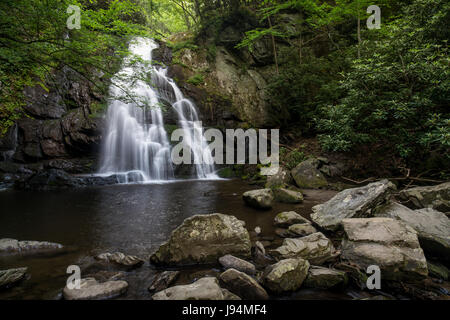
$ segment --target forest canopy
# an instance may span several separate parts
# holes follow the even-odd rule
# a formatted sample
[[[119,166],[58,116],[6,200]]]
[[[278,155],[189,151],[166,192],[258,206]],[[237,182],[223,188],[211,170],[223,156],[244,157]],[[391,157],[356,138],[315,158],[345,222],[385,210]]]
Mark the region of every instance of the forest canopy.
[[[196,46],[209,44],[213,49],[215,39],[224,29],[226,23],[240,27],[241,37],[233,46],[233,50],[252,50],[259,39],[267,38],[272,44],[276,73],[267,88],[274,123],[283,130],[295,128],[305,136],[317,136],[325,150],[349,152],[364,146],[412,162],[433,157],[439,159],[438,166],[449,166],[450,151],[448,25],[450,10],[450,2],[443,0],[411,0],[402,2],[383,0],[375,2],[382,10],[381,29],[370,30],[366,27],[367,7],[375,3],[365,0],[341,0],[329,1],[307,0],[109,0],[2,0],[0,5],[0,128],[3,133],[20,115],[21,107],[26,103],[23,91],[26,86],[40,85],[45,88],[54,71],[66,66],[99,85],[91,75],[92,68],[110,74],[127,53],[127,42],[134,36],[147,36],[165,39],[176,33],[185,32],[191,34]],[[81,29],[68,30],[66,21],[72,15],[66,11],[70,4],[81,8]],[[297,14],[296,28],[285,29],[278,19],[286,13]],[[213,43],[203,40],[213,37]]]

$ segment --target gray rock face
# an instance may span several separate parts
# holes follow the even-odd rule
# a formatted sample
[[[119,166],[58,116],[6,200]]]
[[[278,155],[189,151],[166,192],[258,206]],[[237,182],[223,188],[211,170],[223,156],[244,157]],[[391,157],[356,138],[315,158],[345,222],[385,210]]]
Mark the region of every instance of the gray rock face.
[[[282,260],[275,264],[267,267],[264,273],[264,285],[273,292],[280,293],[298,290],[302,285],[308,274],[308,271],[310,266],[309,262],[303,259],[297,259],[288,259]]]
[[[319,160],[313,158],[304,161],[291,171],[291,174],[296,184],[299,188],[310,189],[319,189],[327,187],[328,183],[325,177],[319,169]]]
[[[167,288],[175,282],[178,277],[180,273],[179,271],[165,271],[158,275],[157,275],[148,289],[151,292],[158,292],[163,290]]]
[[[425,252],[429,252],[431,254],[442,258],[446,260],[450,260],[450,220],[444,213],[428,208],[417,210],[412,210],[400,204],[393,202],[379,209],[376,214],[378,216],[391,218],[402,221],[413,228],[417,232],[421,246]]]
[[[287,171],[283,168],[280,167],[278,173],[274,175],[268,176],[267,179],[265,187],[268,188],[277,188],[285,186],[283,185],[288,185],[293,183],[293,179],[289,171]]]
[[[269,297],[265,289],[260,286],[257,281],[248,275],[242,272],[238,271],[234,269],[229,269],[223,273],[219,277],[225,288],[242,298],[246,300],[267,300]]]
[[[400,193],[400,198],[405,201],[408,201],[407,205],[417,209],[426,208],[432,208],[439,211],[444,212],[450,212],[450,181],[442,184],[434,186],[417,187],[405,190]]]
[[[318,232],[302,238],[294,239],[289,238],[284,240],[282,246],[276,249],[270,251],[270,254],[278,260],[293,258],[301,258],[307,260],[312,264],[319,265],[334,257],[335,253],[335,249],[331,241],[322,234],[323,233]]]
[[[69,300],[102,300],[111,299],[121,295],[126,292],[128,287],[128,283],[122,280],[118,281],[109,281],[100,283],[93,278],[86,278],[81,280],[80,289],[70,289],[66,286],[63,291],[64,299]]]
[[[158,265],[179,265],[202,264],[214,264],[222,256],[229,254],[245,258],[251,256],[251,245],[248,231],[244,228],[244,223],[235,217],[221,214],[212,214],[210,215],[199,215],[191,217],[185,220],[182,225],[173,231],[169,240],[158,249],[156,253],[151,256],[151,262]]]
[[[15,239],[10,239],[6,238],[4,239],[0,239],[0,254],[9,254],[26,253],[30,253],[42,251],[47,251],[63,249],[63,246],[60,244],[48,242],[30,241],[19,241]]]
[[[259,190],[254,190],[246,192],[243,195],[243,199],[246,204],[257,209],[270,209],[274,200],[273,190],[269,189],[261,189]]]
[[[24,278],[26,274],[27,270],[26,266],[25,268],[20,268],[4,270],[0,270],[0,287],[1,289],[6,288],[8,288],[16,284]]]
[[[295,224],[310,224],[310,221],[304,218],[300,215],[293,211],[289,211],[291,212],[284,212],[277,214],[277,215],[274,219],[274,225],[278,227],[285,228]]]
[[[365,272],[368,266],[372,265],[376,265],[380,267],[383,279],[394,280],[424,278],[428,273],[426,259],[419,243],[416,231],[407,225],[400,221],[388,218],[363,218],[359,219],[346,219],[342,221],[346,237],[342,242],[342,258],[357,266]]]
[[[155,300],[225,300],[225,297],[229,294],[220,287],[217,279],[212,277],[206,277],[200,279],[193,283],[189,285],[185,285],[175,286],[164,290],[157,293],[153,295],[152,299]]]
[[[256,273],[256,269],[254,265],[251,263],[239,258],[235,257],[231,255],[227,255],[220,258],[219,259],[219,263],[226,269],[235,269],[250,275],[254,275]]]
[[[282,203],[295,204],[303,202],[303,195],[299,192],[282,188],[278,188],[273,190],[273,195],[274,193],[275,200]]]
[[[341,285],[345,285],[348,280],[346,273],[342,271],[316,266],[311,266],[309,270],[308,275],[304,283],[305,288],[306,287],[324,289],[329,289]]]
[[[326,203],[312,207],[313,212],[310,218],[321,227],[325,229],[335,231],[340,227],[342,220],[350,218],[356,218],[371,217],[373,214],[373,209],[378,206],[387,202],[391,191],[395,189],[395,186],[387,180],[383,180],[378,182],[372,183],[366,186],[352,189],[345,190],[339,193]]]
[[[142,266],[142,265],[145,261],[135,256],[127,255],[124,254],[120,252],[116,252],[114,253],[103,253],[95,257],[95,259],[103,262],[110,263],[129,268],[136,268]]]

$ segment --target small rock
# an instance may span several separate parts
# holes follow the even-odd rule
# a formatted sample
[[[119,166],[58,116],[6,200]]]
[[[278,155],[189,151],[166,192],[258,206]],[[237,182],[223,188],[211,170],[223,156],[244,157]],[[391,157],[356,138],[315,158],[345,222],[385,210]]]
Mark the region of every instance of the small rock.
[[[291,173],[280,167],[278,173],[274,175],[268,176],[267,179],[265,187],[268,188],[278,188],[280,187],[294,183],[292,178]]]
[[[62,244],[48,242],[30,241],[19,241],[15,239],[10,239],[6,238],[4,239],[0,239],[0,254],[5,254],[28,253],[53,250],[58,250],[63,248]]]
[[[114,253],[103,253],[95,257],[95,259],[103,262],[116,264],[117,265],[129,268],[135,268],[139,267],[143,265],[144,261],[136,256],[126,255],[120,252],[116,252]]]
[[[96,279],[92,278],[81,279],[80,289],[70,289],[66,286],[63,291],[63,295],[66,300],[102,300],[111,299],[121,295],[126,292],[128,287],[128,283],[122,280],[118,281],[110,281],[99,283]]]
[[[156,276],[151,285],[148,289],[151,292],[158,292],[166,289],[175,282],[178,277],[180,273],[179,271],[164,271]]]
[[[301,286],[306,278],[308,274],[308,270],[310,266],[309,262],[303,259],[297,258],[299,259],[288,259],[282,260],[275,264],[267,267],[264,273],[264,285],[273,292],[280,293],[298,290]]]
[[[430,186],[418,187],[408,189],[401,191],[399,195],[401,200],[408,201],[407,205],[417,209],[426,208],[431,208],[445,213],[450,211],[450,181],[442,184],[434,186]]]
[[[273,190],[273,195],[274,193],[275,200],[282,203],[295,204],[303,202],[303,195],[299,192],[282,188],[278,188]]]
[[[311,264],[319,265],[333,258],[335,254],[335,249],[331,241],[321,233],[318,232],[305,237],[294,239],[289,238],[284,240],[282,246],[276,249],[270,251],[270,254],[278,260],[293,258],[300,258],[308,260]]]
[[[26,266],[25,268],[20,268],[4,270],[0,270],[0,288],[8,288],[16,284],[20,281],[25,277],[27,270]]]
[[[219,285],[218,278],[209,277],[205,277],[200,279],[193,283],[188,285],[181,285],[168,288],[157,293],[152,296],[152,300],[225,300],[225,296],[228,296],[228,294],[224,295],[224,291]]]
[[[269,298],[267,293],[253,278],[246,274],[242,272],[238,271],[234,269],[229,269],[221,274],[219,278],[224,285],[224,287],[231,291],[233,293],[246,300],[266,300]]]
[[[296,224],[292,225],[288,228],[288,232],[290,233],[292,238],[298,237],[302,237],[310,235],[317,232],[317,230],[310,224],[305,224]]]
[[[348,280],[347,276],[345,272],[316,266],[311,266],[309,270],[308,275],[304,283],[305,288],[306,287],[324,289],[329,289],[335,287],[339,285],[345,285]]]
[[[448,281],[450,272],[444,265],[437,263],[433,263],[429,261],[427,261],[427,265],[429,273],[430,276],[436,278]]]
[[[274,199],[273,191],[270,189],[259,189],[261,190],[256,190],[245,192],[243,195],[244,202],[248,205],[257,209],[269,209],[272,207],[272,203]]]
[[[291,171],[291,174],[296,184],[299,188],[312,189],[316,189],[327,188],[328,184],[327,180],[319,169],[320,162],[316,159],[309,159],[304,161]]]
[[[219,262],[224,268],[225,269],[235,269],[250,275],[254,275],[256,273],[256,269],[254,265],[251,263],[239,258],[235,257],[231,255],[227,255],[220,258],[219,257]]]
[[[253,254],[253,259],[255,263],[259,266],[265,266],[274,262],[272,259],[266,255],[266,251],[264,246],[262,242],[257,241],[255,244]]]
[[[274,219],[274,225],[278,227],[284,228],[288,228],[290,226],[294,224],[303,224],[305,223],[310,224],[310,221],[304,218],[300,215],[293,211],[289,211],[291,212],[284,212],[277,214],[275,218]]]
[[[257,235],[261,234],[262,232],[262,231],[261,227],[257,226],[254,230]]]

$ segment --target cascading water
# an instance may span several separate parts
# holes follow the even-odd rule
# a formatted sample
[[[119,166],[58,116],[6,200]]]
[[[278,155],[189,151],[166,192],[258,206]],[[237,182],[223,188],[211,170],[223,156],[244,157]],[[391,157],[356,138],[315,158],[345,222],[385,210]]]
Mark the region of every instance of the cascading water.
[[[155,66],[146,66],[151,76],[151,85],[142,79],[142,64],[127,66],[131,60],[127,60],[124,68],[116,76],[110,90],[111,100],[108,107],[107,122],[101,161],[100,174],[105,175],[117,175],[121,183],[162,181],[174,179],[174,170],[171,158],[171,145],[164,125],[163,112],[161,106],[163,102],[169,103],[176,112],[180,127],[184,130],[183,141],[191,150],[194,160],[197,179],[215,179],[214,166],[211,161],[212,157],[211,152],[206,141],[203,137],[203,129],[199,122],[198,113],[193,103],[185,98],[173,80],[167,77],[167,69]],[[130,47],[130,52],[148,63],[152,61],[152,51],[159,46],[153,40],[140,38],[133,41]],[[114,98],[123,95],[124,91],[130,93],[131,101]]]

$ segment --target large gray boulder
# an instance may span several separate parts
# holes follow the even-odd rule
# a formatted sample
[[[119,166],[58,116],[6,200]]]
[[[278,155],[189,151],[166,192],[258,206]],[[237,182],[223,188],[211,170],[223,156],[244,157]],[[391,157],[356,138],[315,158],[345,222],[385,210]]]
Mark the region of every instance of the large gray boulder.
[[[14,239],[5,238],[0,240],[0,254],[9,254],[26,253],[30,253],[44,251],[48,251],[64,249],[61,244],[48,242],[30,241],[21,241]]]
[[[418,187],[407,189],[400,192],[400,197],[402,201],[407,201],[406,205],[410,206],[417,209],[426,208],[432,208],[439,211],[444,212],[450,212],[450,181],[442,184],[434,186],[430,186]]]
[[[305,288],[306,287],[324,289],[328,289],[333,288],[339,286],[343,286],[347,283],[348,279],[346,273],[342,271],[326,268],[318,266],[311,266],[309,270],[308,275],[304,283]]]
[[[231,296],[226,289],[222,289],[219,285],[218,279],[213,277],[204,277],[191,284],[187,285],[181,285],[172,287],[159,292],[153,295],[152,298],[154,300],[228,300],[232,298],[232,294]],[[234,297],[233,300],[237,298]]]
[[[319,189],[327,187],[328,183],[325,177],[319,169],[320,161],[314,158],[312,158],[302,162],[295,168],[290,172],[296,184],[299,188],[310,189]]]
[[[251,256],[251,246],[249,233],[245,228],[243,222],[232,216],[217,213],[209,215],[196,215],[185,220],[182,225],[175,229],[172,233],[168,241],[162,245],[150,258],[151,262],[157,265],[172,265],[215,264],[220,257],[229,254],[244,258]]]
[[[282,246],[276,249],[269,251],[271,255],[278,260],[293,258],[301,258],[307,260],[312,264],[319,265],[331,259],[335,256],[335,249],[331,241],[321,233],[318,232],[305,237],[293,239],[292,238],[284,239]]]
[[[127,255],[124,254],[120,252],[116,252],[114,253],[103,253],[95,257],[96,260],[107,263],[110,263],[114,265],[122,266],[128,268],[136,268],[142,266],[143,262],[145,261],[135,256]]]
[[[220,280],[225,288],[243,299],[248,300],[268,300],[269,297],[265,289],[260,286],[257,281],[250,276],[242,272],[238,271],[234,269],[228,269],[219,276]]]
[[[220,258],[219,257],[219,262],[225,270],[226,269],[235,269],[250,275],[254,275],[256,272],[256,267],[251,263],[242,259],[235,257],[231,255],[226,255]]]
[[[69,300],[103,300],[110,299],[114,298],[123,294],[127,291],[128,285],[127,281],[118,280],[120,281],[109,281],[101,283],[93,278],[86,278],[81,280],[80,289],[70,289],[66,286],[63,291],[64,299]]]
[[[346,219],[342,221],[343,226],[346,236],[342,242],[342,258],[357,266],[364,272],[366,271],[368,266],[375,265],[380,267],[382,274],[382,279],[393,280],[400,280],[419,279],[427,276],[428,272],[426,259],[419,243],[416,231],[412,228],[404,223],[390,218],[362,218],[358,219]]]
[[[7,288],[8,288],[16,284],[20,281],[25,277],[27,270],[26,266],[25,268],[20,268],[4,270],[0,270],[0,289]]]
[[[379,209],[376,214],[378,216],[391,218],[402,221],[413,228],[417,232],[421,246],[425,252],[429,253],[432,255],[437,256],[446,260],[450,260],[450,219],[443,213],[430,208],[427,208],[414,211],[398,203],[393,202]]]
[[[334,231],[338,229],[341,225],[342,220],[350,218],[356,218],[371,217],[373,214],[373,209],[382,204],[386,203],[392,190],[395,190],[395,186],[387,180],[383,180],[378,182],[372,183],[362,187],[345,190],[339,193],[326,203],[315,206],[312,209],[311,219],[321,227],[328,230]]]
[[[273,292],[280,293],[298,290],[302,285],[308,274],[308,271],[310,266],[309,262],[300,258],[295,259],[288,259],[282,260],[275,264],[267,267],[264,273],[264,285]]]
[[[246,204],[254,208],[259,209],[270,209],[274,200],[274,195],[272,190],[270,189],[261,189],[259,190],[254,190],[246,192],[243,195],[243,199]]]

